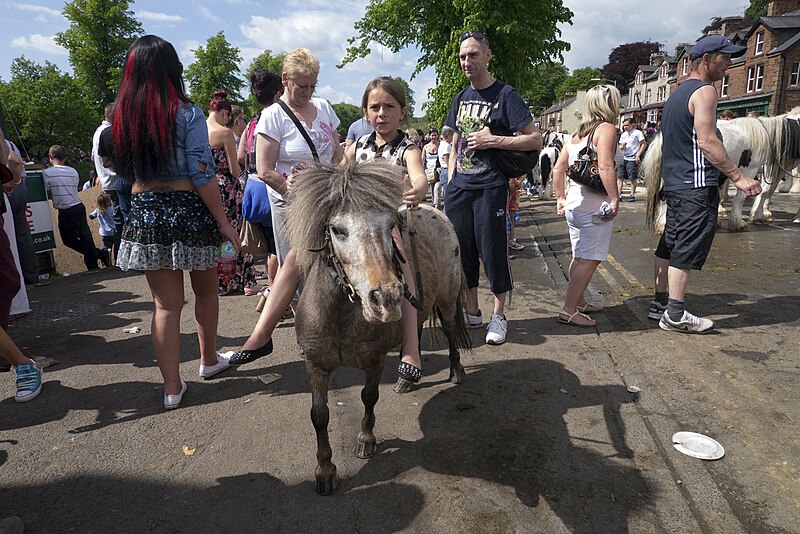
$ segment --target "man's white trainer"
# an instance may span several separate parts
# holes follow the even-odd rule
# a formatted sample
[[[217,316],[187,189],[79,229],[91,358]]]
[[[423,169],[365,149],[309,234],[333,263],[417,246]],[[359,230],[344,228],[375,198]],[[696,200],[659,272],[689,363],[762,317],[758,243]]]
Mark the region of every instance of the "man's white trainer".
[[[487,328],[486,343],[492,345],[499,345],[504,343],[506,339],[507,327],[507,321],[504,316],[493,314]]]

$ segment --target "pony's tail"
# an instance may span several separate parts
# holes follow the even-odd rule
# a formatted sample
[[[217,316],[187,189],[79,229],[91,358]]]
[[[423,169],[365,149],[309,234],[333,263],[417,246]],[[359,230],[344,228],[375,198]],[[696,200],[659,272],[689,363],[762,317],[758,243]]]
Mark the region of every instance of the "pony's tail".
[[[662,230],[660,220],[660,210],[662,202],[660,199],[660,192],[662,185],[662,149],[663,139],[660,132],[649,145],[639,168],[639,174],[646,188],[647,195],[646,218],[646,226],[653,234],[658,233]]]
[[[454,341],[456,346],[459,350],[472,351],[472,344],[471,337],[467,328],[463,311],[465,308],[467,289],[467,282],[462,269],[461,272],[461,285],[458,297],[456,301],[456,309],[455,326],[453,334]]]

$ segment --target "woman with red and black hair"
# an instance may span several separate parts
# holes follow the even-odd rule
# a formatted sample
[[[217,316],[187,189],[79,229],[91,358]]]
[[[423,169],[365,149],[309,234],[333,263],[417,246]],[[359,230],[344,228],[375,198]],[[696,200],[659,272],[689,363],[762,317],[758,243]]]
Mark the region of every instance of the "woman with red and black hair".
[[[182,66],[172,45],[159,37],[148,35],[136,40],[128,50],[122,82],[115,105],[110,158],[117,173],[133,182],[130,217],[125,223],[117,262],[122,269],[144,270],[154,301],[151,337],[158,365],[164,380],[164,408],[178,408],[187,387],[180,377],[180,317],[184,301],[183,269],[189,271],[195,299],[195,313],[201,360],[199,375],[206,380],[230,366],[228,359],[216,352],[216,343],[219,306],[217,287],[217,266],[221,236],[239,248],[238,235],[225,216],[215,175],[215,167],[208,144],[208,134],[202,111],[186,98],[181,76]]]
[[[231,120],[232,108],[225,91],[217,90],[209,104],[207,124],[209,142],[216,167],[216,178],[221,194],[222,202],[228,222],[239,233],[244,222],[242,214],[242,204],[244,193],[243,181],[239,179],[241,171],[237,156],[234,131],[226,126]],[[254,268],[254,259],[252,254],[240,252],[235,259],[235,270],[231,273],[219,272],[218,289],[220,295],[226,295],[232,292],[241,291],[248,295],[256,295],[260,290]]]

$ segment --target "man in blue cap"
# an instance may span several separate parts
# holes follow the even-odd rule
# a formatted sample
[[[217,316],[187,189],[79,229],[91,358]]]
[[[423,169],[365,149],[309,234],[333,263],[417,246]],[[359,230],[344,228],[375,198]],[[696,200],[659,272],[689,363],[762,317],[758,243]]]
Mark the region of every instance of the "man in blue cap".
[[[659,321],[659,325],[663,330],[690,333],[707,333],[716,328],[712,320],[696,316],[685,310],[685,292],[691,270],[700,270],[707,259],[715,233],[720,195],[719,184],[720,173],[729,177],[733,184],[749,197],[761,193],[761,187],[757,181],[745,176],[729,158],[716,127],[717,92],[712,83],[721,79],[731,64],[731,59],[742,55],[747,48],[736,45],[722,35],[713,35],[700,38],[691,49],[692,70],[689,77],[671,94],[664,107],[662,122],[662,161],[663,193],[667,206],[666,226],[655,253],[655,298],[651,303],[648,316]]]

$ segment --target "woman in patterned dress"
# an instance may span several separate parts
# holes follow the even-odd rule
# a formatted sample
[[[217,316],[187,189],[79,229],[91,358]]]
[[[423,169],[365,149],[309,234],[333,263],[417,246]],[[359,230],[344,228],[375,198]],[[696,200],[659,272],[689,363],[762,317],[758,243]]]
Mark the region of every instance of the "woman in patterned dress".
[[[239,178],[241,171],[236,154],[234,132],[225,126],[231,120],[232,108],[225,91],[217,90],[209,105],[209,116],[207,120],[209,141],[216,166],[216,175],[226,216],[231,225],[239,232],[243,223],[241,208],[244,191],[243,183]],[[235,259],[235,270],[231,273],[219,272],[219,294],[223,295],[242,290],[247,294],[256,294],[259,290],[253,263],[253,254],[239,252]]]

